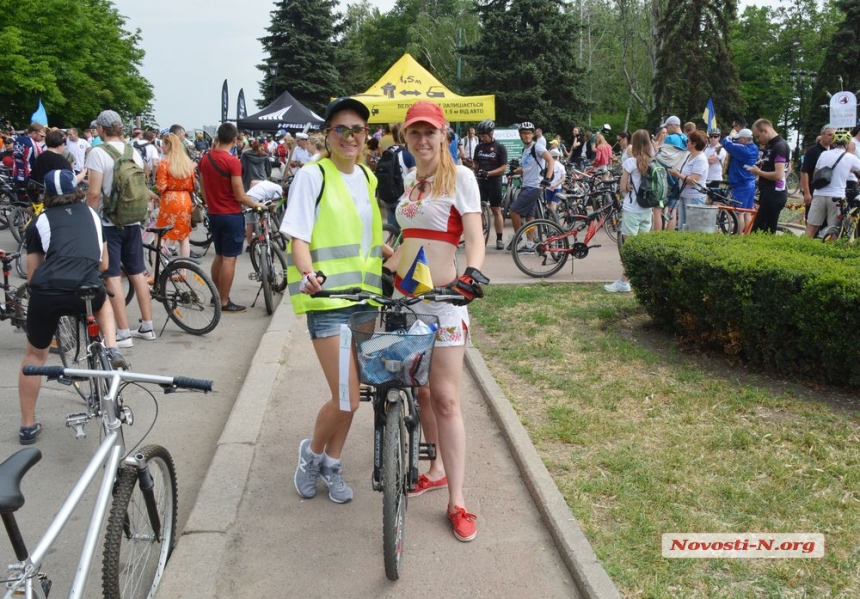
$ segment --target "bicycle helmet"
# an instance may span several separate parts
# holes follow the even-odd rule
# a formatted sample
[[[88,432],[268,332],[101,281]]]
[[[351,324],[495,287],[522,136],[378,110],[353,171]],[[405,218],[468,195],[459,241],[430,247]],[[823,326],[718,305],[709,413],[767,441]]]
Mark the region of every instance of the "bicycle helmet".
[[[521,123],[518,128],[519,131],[529,130],[533,132],[534,132],[536,128],[535,127],[531,122],[526,121]]]
[[[477,125],[476,130],[477,134],[480,135],[484,134],[491,135],[493,134],[495,128],[495,124],[491,119],[487,119],[482,121]]]
[[[838,130],[834,133],[832,143],[835,145],[841,145],[846,146],[851,142],[851,137],[848,131],[842,130]]]

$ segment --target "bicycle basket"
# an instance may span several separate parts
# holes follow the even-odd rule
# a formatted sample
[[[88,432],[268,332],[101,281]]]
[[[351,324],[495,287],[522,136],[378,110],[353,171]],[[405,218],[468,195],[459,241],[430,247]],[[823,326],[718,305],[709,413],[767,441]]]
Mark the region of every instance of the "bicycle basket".
[[[439,321],[435,315],[417,315],[412,313],[384,312],[359,312],[350,316],[349,327],[352,333],[352,344],[360,381],[365,384],[377,386],[387,384],[415,387],[427,385],[429,377],[431,358]]]

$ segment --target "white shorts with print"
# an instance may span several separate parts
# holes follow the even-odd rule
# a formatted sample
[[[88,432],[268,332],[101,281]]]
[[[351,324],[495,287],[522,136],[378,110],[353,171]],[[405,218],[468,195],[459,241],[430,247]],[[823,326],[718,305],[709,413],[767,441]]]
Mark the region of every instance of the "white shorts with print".
[[[449,302],[422,302],[411,307],[418,314],[431,314],[437,316],[439,320],[439,329],[436,334],[435,347],[452,347],[465,345],[470,323],[468,311],[466,306],[457,306]],[[404,297],[401,293],[395,290],[393,298]]]

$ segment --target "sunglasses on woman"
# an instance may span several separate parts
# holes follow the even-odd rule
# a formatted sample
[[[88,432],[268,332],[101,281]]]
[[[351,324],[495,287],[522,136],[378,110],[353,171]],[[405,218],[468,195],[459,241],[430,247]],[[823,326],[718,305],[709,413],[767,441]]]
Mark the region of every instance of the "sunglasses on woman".
[[[367,134],[369,130],[368,127],[358,125],[350,127],[339,125],[327,129],[327,131],[336,133],[338,135],[348,139],[353,136],[358,136],[362,134]]]

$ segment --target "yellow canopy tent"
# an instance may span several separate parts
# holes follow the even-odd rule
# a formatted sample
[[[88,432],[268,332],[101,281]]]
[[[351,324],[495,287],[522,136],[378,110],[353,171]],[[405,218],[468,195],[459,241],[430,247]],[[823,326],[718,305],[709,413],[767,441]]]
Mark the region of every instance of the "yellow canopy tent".
[[[405,120],[406,111],[413,102],[420,100],[429,100],[440,104],[449,122],[476,121],[495,118],[495,99],[494,95],[476,96],[458,96],[443,85],[408,53],[402,56],[379,80],[364,93],[351,96],[366,105],[370,111],[369,123],[393,123]]]

